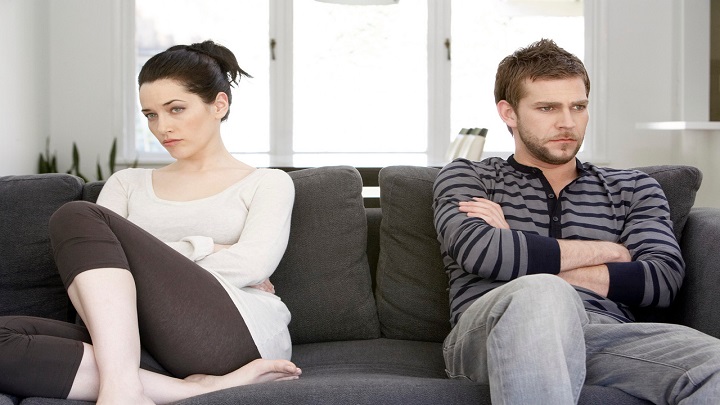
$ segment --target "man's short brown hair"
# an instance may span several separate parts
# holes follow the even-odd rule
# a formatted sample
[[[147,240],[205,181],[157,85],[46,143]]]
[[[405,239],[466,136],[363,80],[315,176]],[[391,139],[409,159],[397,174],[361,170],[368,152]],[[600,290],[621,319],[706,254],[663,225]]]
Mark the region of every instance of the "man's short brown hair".
[[[590,90],[590,81],[586,70],[581,60],[574,55],[559,47],[553,40],[541,39],[541,40],[518,50],[501,61],[497,71],[494,91],[496,104],[502,100],[507,101],[516,110],[520,100],[524,95],[524,82],[528,79],[534,81],[540,79],[562,79],[576,77],[580,77],[584,80],[587,96]]]

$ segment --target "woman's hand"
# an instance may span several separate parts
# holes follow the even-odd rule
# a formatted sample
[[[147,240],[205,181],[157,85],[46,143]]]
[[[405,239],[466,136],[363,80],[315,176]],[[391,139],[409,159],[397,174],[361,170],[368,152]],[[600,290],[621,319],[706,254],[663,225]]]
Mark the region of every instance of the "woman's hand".
[[[270,282],[269,278],[265,279],[262,283],[255,285],[249,286],[249,287],[258,289],[262,291],[268,292],[274,294],[275,290],[274,285]]]
[[[221,250],[229,248],[232,245],[228,245],[216,244],[214,246],[213,253],[216,253]]]
[[[499,204],[483,198],[474,197],[471,201],[463,201],[459,202],[459,210],[466,213],[470,217],[475,217],[485,220],[491,227],[502,229],[509,229],[509,226],[505,220],[502,210]]]
[[[274,285],[270,282],[269,278],[258,284],[254,285],[247,286],[249,287],[258,289],[262,291],[268,292],[274,294],[275,290]],[[214,244],[214,248],[213,253],[215,253],[224,249],[231,247],[231,245]]]

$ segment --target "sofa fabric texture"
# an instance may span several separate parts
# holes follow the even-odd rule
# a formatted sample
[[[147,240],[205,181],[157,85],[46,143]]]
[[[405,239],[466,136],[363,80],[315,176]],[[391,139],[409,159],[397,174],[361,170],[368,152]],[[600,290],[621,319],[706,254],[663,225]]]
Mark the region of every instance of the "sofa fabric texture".
[[[59,276],[51,253],[48,229],[48,220],[55,210],[67,202],[79,199],[82,194],[83,186],[82,181],[76,177],[60,174],[51,174],[44,176],[14,176],[0,177],[0,223],[2,227],[0,234],[0,315],[29,315],[61,320],[67,320],[71,310],[66,293]]]
[[[380,171],[379,182],[381,193],[382,220],[380,230],[381,249],[378,261],[376,290],[380,323],[383,335],[394,339],[421,340],[442,342],[450,330],[449,317],[450,311],[447,291],[448,281],[440,254],[440,248],[433,222],[433,200],[432,185],[439,169],[397,166],[384,168]]]
[[[367,224],[362,196],[362,180],[356,169],[349,167],[336,167],[295,171],[289,173],[295,184],[296,193],[291,222],[291,231],[287,250],[271,280],[275,286],[277,294],[283,299],[292,315],[290,330],[293,342],[300,343],[378,338],[380,334],[366,253]]]
[[[292,314],[290,330],[293,341],[293,360],[304,370],[301,380],[237,387],[180,401],[181,405],[194,404],[491,404],[487,385],[446,378],[441,343],[450,328],[446,278],[432,221],[432,185],[439,168],[391,165],[380,172],[381,208],[363,208],[360,173],[350,166],[335,166],[289,172],[297,190],[288,248],[272,280]],[[85,183],[68,174],[0,177],[0,302],[0,314],[28,314],[72,321],[76,320],[52,261],[47,233],[47,221],[54,210],[65,202],[77,199],[95,201],[103,182]],[[671,213],[687,265],[687,279],[671,311],[672,319],[720,338],[720,304],[716,298],[720,282],[720,254],[713,244],[720,234],[720,209],[691,208],[702,177],[698,170],[680,165],[641,168],[659,181],[670,201]],[[646,404],[616,389],[586,385],[582,391],[580,404]],[[16,398],[0,393],[0,405],[83,404],[87,402],[37,398]]]

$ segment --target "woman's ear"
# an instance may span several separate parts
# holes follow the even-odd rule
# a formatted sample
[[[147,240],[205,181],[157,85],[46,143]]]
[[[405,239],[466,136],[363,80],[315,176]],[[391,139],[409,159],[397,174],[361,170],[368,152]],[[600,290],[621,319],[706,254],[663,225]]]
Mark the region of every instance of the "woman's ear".
[[[517,127],[517,116],[513,108],[506,100],[502,100],[497,103],[497,110],[501,118],[509,128],[513,128]]]
[[[219,118],[223,118],[227,114],[229,107],[229,102],[227,94],[223,92],[219,92],[217,95],[215,100],[213,104],[213,108],[215,109],[215,113]]]

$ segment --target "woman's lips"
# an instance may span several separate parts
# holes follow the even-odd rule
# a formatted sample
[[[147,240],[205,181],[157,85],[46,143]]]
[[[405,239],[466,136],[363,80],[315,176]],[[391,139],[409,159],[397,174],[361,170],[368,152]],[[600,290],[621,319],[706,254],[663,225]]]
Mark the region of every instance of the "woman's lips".
[[[163,144],[163,146],[168,147],[173,146],[180,142],[182,140],[176,139],[167,139],[162,142]]]

